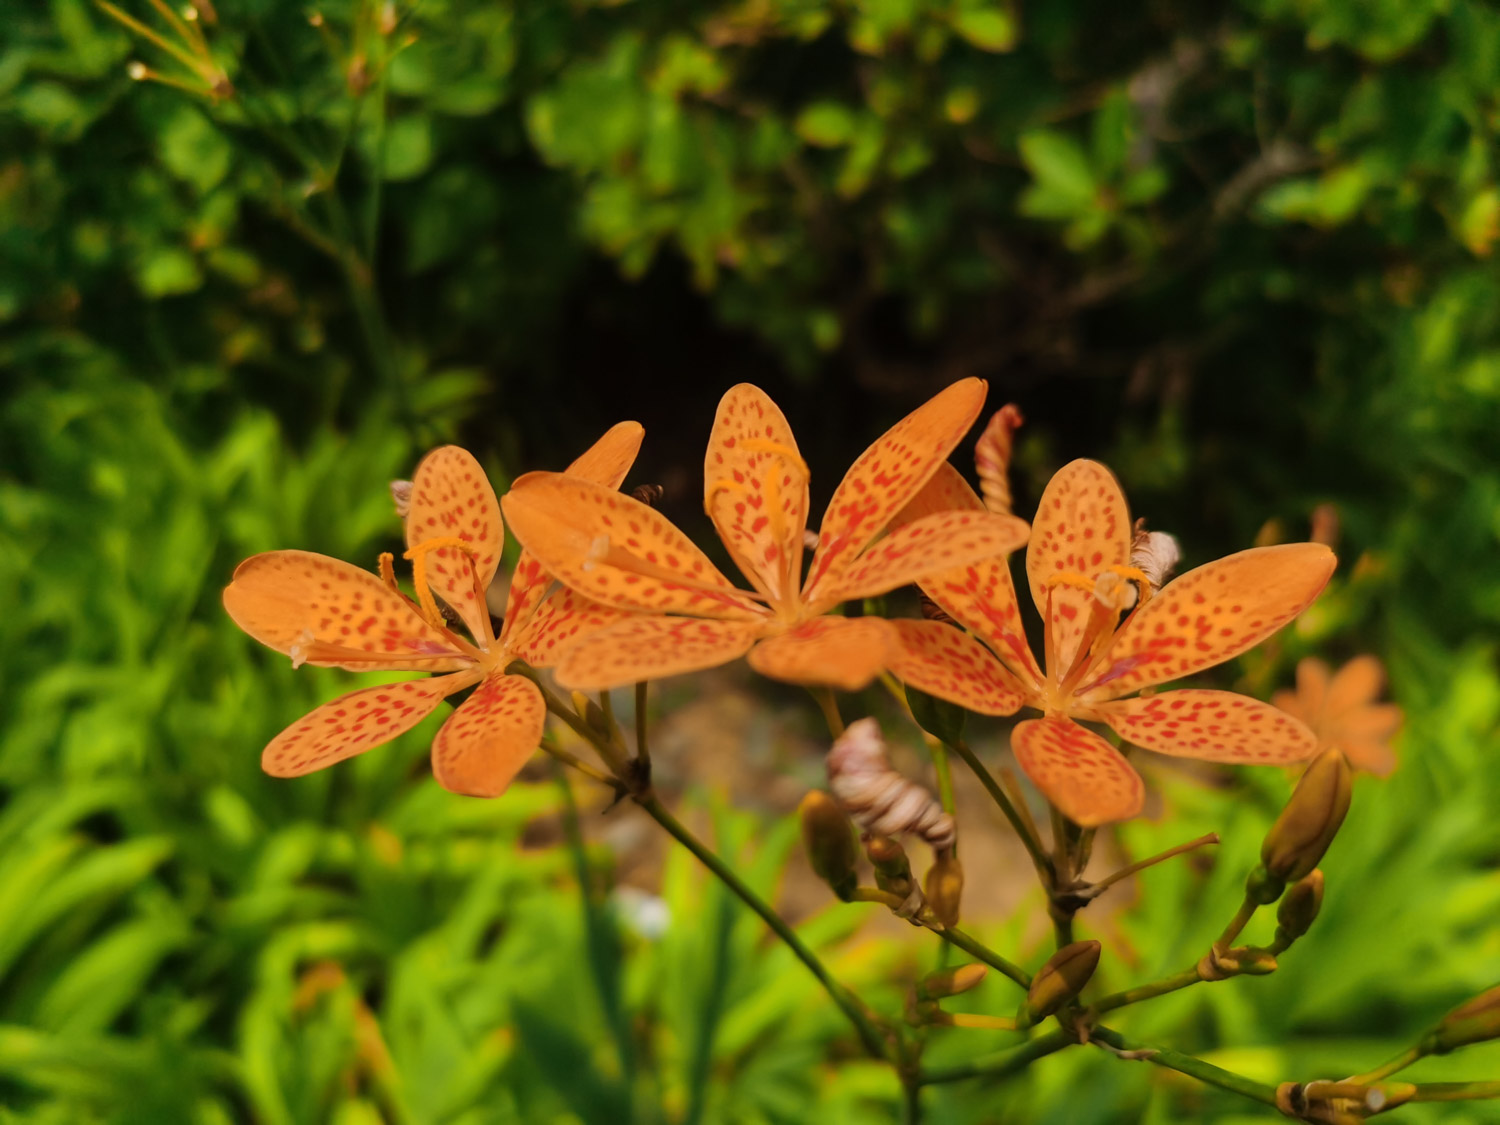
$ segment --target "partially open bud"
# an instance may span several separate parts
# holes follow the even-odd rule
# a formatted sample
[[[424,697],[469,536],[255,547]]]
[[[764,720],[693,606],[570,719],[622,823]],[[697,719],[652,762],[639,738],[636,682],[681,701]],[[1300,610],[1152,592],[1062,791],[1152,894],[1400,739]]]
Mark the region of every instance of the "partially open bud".
[[[880,889],[905,897],[910,894],[914,886],[909,860],[902,846],[893,838],[882,836],[870,836],[865,841],[865,851],[875,869],[876,882]]]
[[[1300,779],[1288,803],[1265,837],[1261,854],[1262,864],[1272,877],[1289,882],[1300,880],[1317,866],[1340,827],[1349,808],[1352,783],[1352,772],[1343,754],[1336,749],[1329,749],[1317,758]]]
[[[924,881],[924,893],[934,916],[944,928],[950,928],[958,924],[964,880],[963,869],[956,855],[949,851],[941,854],[926,874]]]
[[[1500,985],[1497,985],[1448,1013],[1434,1030],[1423,1042],[1424,1053],[1443,1054],[1461,1047],[1500,1038]]]
[[[813,870],[841,900],[848,902],[857,884],[857,854],[853,826],[838,804],[825,792],[814,790],[806,795],[798,807],[805,850]]]
[[[957,968],[929,974],[920,981],[917,987],[917,996],[923,1000],[936,1000],[960,994],[974,988],[984,980],[988,971],[986,965],[972,963]]]
[[[1308,931],[1318,915],[1322,903],[1324,888],[1324,878],[1321,871],[1315,869],[1292,887],[1284,896],[1277,911],[1278,925],[1275,936],[1275,943],[1283,950]]]
[[[1035,976],[1017,1016],[1017,1027],[1027,1028],[1051,1016],[1079,994],[1091,978],[1099,961],[1101,946],[1098,941],[1080,941],[1066,946],[1053,955]]]

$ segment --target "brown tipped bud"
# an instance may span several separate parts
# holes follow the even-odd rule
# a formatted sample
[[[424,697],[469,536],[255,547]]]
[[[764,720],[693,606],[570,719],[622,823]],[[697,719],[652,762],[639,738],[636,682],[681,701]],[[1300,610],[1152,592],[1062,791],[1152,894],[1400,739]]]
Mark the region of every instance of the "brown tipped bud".
[[[909,895],[914,887],[909,860],[902,846],[893,838],[882,836],[873,836],[865,839],[865,852],[874,867],[877,885],[881,889],[904,897]]]
[[[922,979],[917,986],[918,997],[923,1000],[936,1000],[960,994],[974,988],[984,980],[989,970],[983,964],[972,963],[954,969],[933,973]]]
[[[1282,900],[1277,912],[1278,926],[1275,937],[1276,943],[1284,949],[1308,931],[1318,915],[1322,904],[1324,889],[1324,878],[1321,871],[1316,869],[1290,888]]]
[[[1079,994],[1091,978],[1099,961],[1101,946],[1098,941],[1080,941],[1066,946],[1053,955],[1035,976],[1017,1016],[1017,1025],[1021,1028],[1029,1027],[1051,1016]]]
[[[1262,864],[1272,877],[1290,882],[1302,879],[1317,866],[1340,827],[1349,808],[1352,784],[1352,772],[1343,753],[1330,748],[1317,758],[1302,776],[1286,806],[1265,837],[1261,852]]]
[[[857,854],[853,826],[836,802],[827,794],[816,790],[808,793],[801,802],[799,810],[804,847],[813,870],[841,900],[849,901],[857,884]]]
[[[1500,1038],[1500,985],[1497,985],[1448,1013],[1422,1044],[1426,1054],[1443,1054],[1461,1047]]]
[[[928,870],[924,880],[924,894],[935,918],[945,928],[957,926],[964,881],[963,869],[956,855],[951,852],[944,852]]]

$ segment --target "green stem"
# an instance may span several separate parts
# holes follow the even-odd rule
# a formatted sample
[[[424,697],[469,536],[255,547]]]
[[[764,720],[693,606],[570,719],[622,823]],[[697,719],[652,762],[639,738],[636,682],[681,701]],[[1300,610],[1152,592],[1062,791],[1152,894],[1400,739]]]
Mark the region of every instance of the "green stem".
[[[1247,896],[1242,903],[1237,912],[1218,939],[1214,943],[1214,948],[1218,953],[1223,953],[1239,935],[1259,908],[1259,904]]]
[[[994,777],[963,740],[947,744],[966,763],[1010,823],[1030,854],[1039,874],[1049,888],[1053,872],[1052,865],[1040,842],[1030,831],[1014,805]]]
[[[598,781],[620,791],[619,781],[568,751],[545,739],[540,744],[541,748],[560,763],[571,767]]]
[[[950,763],[946,747],[938,739],[928,739],[938,786],[939,798],[944,811],[951,815],[955,813],[955,794]]]
[[[1203,836],[1127,866],[1117,871],[1089,887],[1083,895],[1091,900],[1116,883],[1140,871],[1184,853],[1207,845],[1218,844],[1220,839],[1217,833],[1208,833]]]
[[[902,1073],[903,1097],[903,1125],[920,1125],[922,1115],[921,1098],[921,1083],[918,1076]]]
[[[832,736],[836,739],[842,736],[845,731],[845,725],[840,714],[836,699],[832,689],[825,687],[809,687],[808,689],[818,704],[823,714]]]
[[[942,939],[1003,974],[1024,989],[1028,989],[1031,984],[1031,977],[1023,969],[1004,958],[959,929],[949,928],[937,932]]]
[[[1203,979],[1195,968],[1144,985],[1121,991],[1104,997],[1090,1006],[1093,1012],[1102,1013],[1161,996],[1198,983]]]
[[[918,1078],[921,1085],[934,1085],[976,1078],[1000,1078],[1019,1072],[1037,1060],[1076,1043],[1076,1037],[1068,1031],[1055,1030],[1045,1035],[1039,1036],[997,1058],[953,1067],[924,1071]]]
[[[820,983],[855,1028],[865,1048],[873,1058],[890,1058],[888,1047],[875,1019],[860,1000],[835,980],[823,964],[786,921],[751,889],[722,859],[694,836],[660,801],[653,793],[636,797],[637,804],[722,881],[775,932]]]
[[[1435,1083],[1418,1085],[1410,1101],[1449,1101],[1500,1098],[1500,1081],[1477,1081],[1458,1083]]]
[[[1419,1047],[1414,1046],[1376,1069],[1347,1079],[1348,1082],[1366,1085],[1377,1082],[1409,1066],[1425,1056],[1425,1052]]]
[[[1275,1088],[1223,1069],[1195,1057],[1166,1048],[1150,1047],[1131,1040],[1109,1028],[1097,1026],[1090,1033],[1092,1039],[1104,1043],[1120,1052],[1139,1053],[1138,1057],[1155,1065],[1187,1075],[1209,1084],[1274,1107],[1277,1103]]]
[[[637,758],[643,768],[649,771],[651,761],[648,740],[647,682],[643,681],[635,685],[635,711],[634,720]]]

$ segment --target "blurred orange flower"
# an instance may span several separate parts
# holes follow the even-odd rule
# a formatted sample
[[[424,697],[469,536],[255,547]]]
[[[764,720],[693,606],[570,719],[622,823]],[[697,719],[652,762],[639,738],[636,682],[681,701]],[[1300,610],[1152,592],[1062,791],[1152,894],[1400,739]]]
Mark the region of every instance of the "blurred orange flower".
[[[614,623],[625,615],[563,588],[544,598],[550,580],[535,560],[522,553],[511,584],[504,624],[497,639],[493,633],[484,595],[496,574],[503,540],[500,506],[480,465],[465,449],[447,445],[428,454],[417,467],[404,524],[417,595],[415,603],[396,587],[389,554],[382,556],[380,577],[327,555],[291,550],[267,552],[243,561],[223,595],[224,607],[244,632],[301,664],[369,671],[400,670],[450,674],[356,690],[315,709],[274,738],[262,754],[263,769],[276,777],[302,776],[382,744],[417,725],[451,694],[479,685],[440,728],[432,748],[434,776],[450,792],[493,797],[503,792],[542,738],[546,703],[532,680],[504,672],[517,659],[542,667],[554,662],[559,643]],[[620,423],[606,434],[568,470],[614,490],[632,464],[644,433],[637,423]],[[440,597],[468,630],[467,639],[443,615],[436,599]]]
[[[1274,694],[1272,704],[1303,721],[1316,735],[1319,747],[1341,749],[1352,766],[1385,778],[1395,769],[1396,755],[1390,744],[1405,720],[1399,705],[1377,702],[1386,684],[1382,663],[1372,655],[1360,655],[1347,662],[1334,674],[1324,661],[1309,657],[1297,664],[1297,690],[1282,690]]]

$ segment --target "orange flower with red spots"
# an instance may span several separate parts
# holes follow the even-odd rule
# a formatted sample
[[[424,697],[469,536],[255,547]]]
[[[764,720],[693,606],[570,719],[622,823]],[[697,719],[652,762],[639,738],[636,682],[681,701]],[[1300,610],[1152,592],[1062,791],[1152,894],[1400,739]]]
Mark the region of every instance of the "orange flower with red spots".
[[[518,480],[504,501],[506,517],[518,538],[562,583],[632,616],[571,646],[556,668],[560,684],[593,691],[708,668],[746,655],[757,672],[781,680],[853,690],[866,686],[884,667],[896,644],[892,624],[880,618],[845,618],[828,612],[843,601],[878,595],[931,572],[1010,550],[1025,541],[1026,524],[1012,517],[970,511],[934,512],[881,538],[892,518],[916,496],[972,424],[984,402],[986,383],[972,378],[955,383],[898,423],[856,460],[829,501],[804,580],[803,555],[809,503],[809,473],[784,416],[763,391],[745,383],[729,390],[719,405],[705,460],[705,508],[734,560],[755,590],[738,591],[678,529],[649,507],[588,482],[557,474],[535,473]]]
[[[1295,544],[1246,550],[1190,571],[1154,593],[1149,577],[1132,562],[1133,534],[1126,501],[1113,475],[1099,463],[1079,459],[1056,474],[1042,496],[1027,551],[1026,568],[1031,594],[1045,621],[1044,672],[1027,644],[1007,560],[996,558],[930,575],[920,583],[926,593],[973,635],[936,621],[894,621],[901,645],[889,668],[912,687],[981,713],[1007,716],[1027,705],[1043,712],[1044,718],[1019,722],[1010,738],[1019,765],[1054,805],[1075,822],[1088,827],[1138,814],[1145,790],[1141,778],[1114,746],[1078,721],[1106,723],[1127,741],[1159,753],[1232,763],[1282,764],[1307,758],[1318,746],[1305,724],[1267,704],[1231,692],[1189,689],[1125,698],[1132,693],[1210,668],[1254,646],[1293,619],[1315,599],[1334,570],[1335,556],[1322,544]],[[951,467],[938,474],[898,521],[923,518],[933,509],[982,511],[983,503]]]
[[[1317,737],[1319,748],[1335,748],[1342,751],[1352,766],[1385,778],[1395,769],[1396,757],[1390,743],[1403,724],[1403,711],[1395,704],[1378,702],[1386,681],[1383,666],[1375,656],[1361,654],[1332,674],[1326,662],[1310,657],[1298,663],[1296,691],[1279,691],[1271,698],[1274,705],[1304,722]]]
[[[523,552],[512,579],[503,627],[497,638],[492,631],[485,595],[497,571],[503,538],[500,506],[480,465],[463,449],[447,445],[431,453],[417,466],[404,525],[417,595],[415,603],[396,587],[389,554],[382,556],[380,577],[337,559],[296,550],[267,552],[242,562],[222,597],[228,614],[251,636],[302,664],[370,671],[401,670],[448,674],[357,690],[315,709],[274,738],[263,753],[262,767],[273,776],[297,777],[370,750],[414,727],[450,695],[478,685],[445,722],[432,744],[436,780],[451,792],[492,797],[502,793],[540,742],[547,706],[531,680],[504,671],[516,659],[541,667],[554,663],[562,643],[617,622],[624,614],[563,588],[544,598],[550,579],[535,560]],[[634,422],[615,426],[568,469],[599,487],[618,488],[639,449],[643,430]],[[438,598],[464,623],[466,638],[442,615]]]

